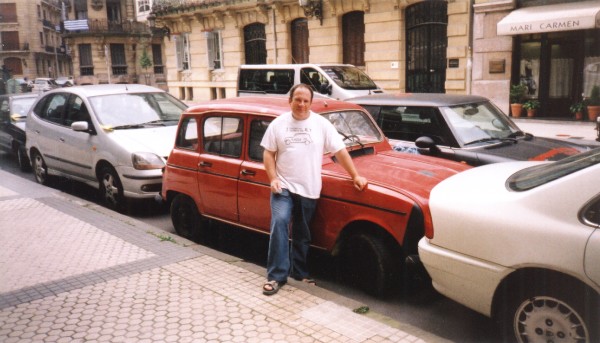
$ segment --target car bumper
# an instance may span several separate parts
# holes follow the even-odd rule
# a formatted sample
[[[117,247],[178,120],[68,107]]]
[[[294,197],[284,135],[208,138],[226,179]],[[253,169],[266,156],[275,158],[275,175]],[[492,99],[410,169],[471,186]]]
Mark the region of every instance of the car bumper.
[[[156,198],[160,193],[162,186],[162,174],[161,169],[145,170],[137,170],[131,167],[127,167],[118,171],[124,190],[124,196],[130,198]]]
[[[419,255],[421,260],[432,279],[432,283],[435,289],[442,294],[474,310],[487,316],[491,316],[492,301],[497,287],[504,277],[510,273],[511,269],[448,250],[432,244],[427,238],[422,238],[418,244]]]

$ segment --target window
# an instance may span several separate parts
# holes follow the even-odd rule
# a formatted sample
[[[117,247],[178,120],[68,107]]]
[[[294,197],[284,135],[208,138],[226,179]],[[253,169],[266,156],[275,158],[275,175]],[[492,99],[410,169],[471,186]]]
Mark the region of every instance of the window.
[[[174,36],[175,42],[177,63],[177,67],[179,71],[184,70],[190,70],[190,50],[189,37],[189,33],[183,33],[178,36]]]
[[[125,49],[124,44],[110,44],[111,62],[113,75],[123,75],[127,74],[127,65],[125,53]]]
[[[209,117],[204,121],[203,134],[203,138],[204,150],[209,153],[233,157],[240,157],[241,153],[243,123],[241,118],[227,117]]]
[[[182,120],[178,134],[176,142],[176,146],[179,148],[197,150],[198,141],[197,122],[193,117],[187,117]]]
[[[90,75],[94,75],[94,70],[92,56],[91,48],[91,44],[79,44],[79,48],[80,70],[80,74],[83,76]]]
[[[87,108],[82,99],[78,96],[73,96],[69,105],[68,106],[66,116],[66,125],[70,126],[73,122],[84,121],[88,123],[90,129],[92,124],[91,119]]]
[[[74,2],[75,16],[77,20],[88,19],[87,6],[87,0],[74,0]]]
[[[162,52],[161,45],[159,44],[152,44],[152,56],[153,60],[154,72],[156,74],[163,74],[164,72],[164,68],[162,58]]]
[[[17,20],[16,5],[15,3],[3,3],[5,4],[0,4],[0,13],[3,13],[0,17],[0,23],[15,23],[19,20]]]
[[[69,94],[65,93],[59,93],[53,95],[45,101],[45,105],[39,114],[40,117],[45,120],[61,125],[65,125],[64,118],[65,106],[67,102]]]
[[[222,50],[221,35],[220,31],[214,31],[210,32],[207,32],[207,48],[209,62],[208,60],[208,66],[209,70],[222,69]]]
[[[244,37],[245,59],[245,64],[266,64],[266,58],[267,54],[266,49],[266,42],[265,25],[260,23],[256,23],[248,25],[244,29]]]
[[[264,149],[260,144],[270,122],[265,120],[253,120],[250,125],[249,149],[248,154],[249,158],[255,161],[262,162]]]
[[[295,20],[291,24],[291,33],[292,55],[292,62],[296,64],[309,63],[310,48],[308,42],[309,35],[308,24],[308,20],[305,18],[300,18]]]
[[[343,50],[343,63],[358,66],[364,66],[365,62],[364,57],[365,49],[364,34],[365,36],[364,13],[356,11],[345,14],[342,19]]]
[[[4,31],[0,33],[0,41],[2,44],[2,49],[3,51],[14,50],[20,50],[19,43],[19,35],[18,31]]]
[[[23,74],[22,62],[21,58],[17,57],[8,57],[4,59],[4,63],[5,65],[9,70],[11,75],[19,75]]]
[[[139,14],[150,11],[151,9],[149,0],[138,0],[138,14]]]
[[[405,16],[406,20],[406,92],[445,93],[446,65],[446,51],[448,43],[447,34],[447,1],[424,1],[407,7]]]
[[[107,1],[106,5],[107,7],[107,19],[109,23],[117,24],[121,24],[120,5],[120,1],[108,0]]]

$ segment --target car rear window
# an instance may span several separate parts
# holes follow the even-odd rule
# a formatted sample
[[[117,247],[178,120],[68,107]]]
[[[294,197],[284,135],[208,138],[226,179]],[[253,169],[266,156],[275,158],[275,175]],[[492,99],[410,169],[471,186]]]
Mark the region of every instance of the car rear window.
[[[561,160],[549,163],[538,165],[521,170],[511,176],[507,181],[508,187],[515,191],[525,191],[553,181],[586,168],[600,163],[600,148],[598,148],[568,157]]]

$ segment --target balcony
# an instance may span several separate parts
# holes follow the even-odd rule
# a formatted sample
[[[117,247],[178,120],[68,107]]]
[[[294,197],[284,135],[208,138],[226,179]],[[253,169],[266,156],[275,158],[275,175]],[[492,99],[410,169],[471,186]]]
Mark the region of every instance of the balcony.
[[[127,21],[121,22],[114,22],[106,20],[92,19],[86,20],[73,20],[64,22],[65,34],[69,35],[70,34],[139,34],[150,33],[150,29],[145,23],[139,22],[131,22]]]

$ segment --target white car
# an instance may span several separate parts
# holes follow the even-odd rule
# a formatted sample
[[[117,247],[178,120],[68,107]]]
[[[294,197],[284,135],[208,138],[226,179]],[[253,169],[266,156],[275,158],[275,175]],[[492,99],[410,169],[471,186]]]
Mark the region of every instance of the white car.
[[[32,88],[32,92],[36,92],[39,93],[48,91],[60,87],[53,78],[36,78],[33,83]]]
[[[600,149],[595,149],[554,162],[508,162],[488,165],[468,170],[442,181],[431,191],[430,204],[434,231],[419,242],[419,255],[429,274],[436,290],[454,300],[478,312],[497,319],[507,340],[523,342],[600,342]]]
[[[162,170],[175,140],[175,133],[179,119],[186,105],[160,89],[142,85],[120,84],[67,87],[47,92],[37,100],[27,118],[26,131],[26,146],[37,182],[45,185],[51,176],[58,175],[86,183],[99,189],[102,198],[108,207],[118,210],[123,209],[126,198],[154,198],[158,196],[162,185]]]

